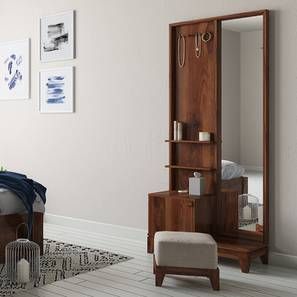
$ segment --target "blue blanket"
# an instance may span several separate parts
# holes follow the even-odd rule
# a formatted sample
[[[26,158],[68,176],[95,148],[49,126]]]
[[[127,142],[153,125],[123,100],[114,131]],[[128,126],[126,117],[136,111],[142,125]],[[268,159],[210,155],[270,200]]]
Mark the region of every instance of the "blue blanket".
[[[17,173],[5,171],[1,171],[0,174],[0,188],[4,188],[14,192],[23,203],[25,207],[28,212],[28,217],[29,237],[32,231],[33,217],[33,204],[36,197],[37,192],[45,204],[46,202],[46,188],[42,185],[29,178],[25,175]]]

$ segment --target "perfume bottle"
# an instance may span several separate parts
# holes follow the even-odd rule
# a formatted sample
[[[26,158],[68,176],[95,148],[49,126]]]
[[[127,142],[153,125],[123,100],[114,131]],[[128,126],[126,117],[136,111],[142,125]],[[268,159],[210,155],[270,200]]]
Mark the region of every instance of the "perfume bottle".
[[[194,172],[194,176],[193,177],[189,177],[189,195],[192,196],[200,196],[204,194],[205,180],[205,179],[200,172]]]
[[[183,139],[183,124],[182,122],[178,122],[177,125],[177,140],[179,141]]]
[[[174,121],[173,124],[173,140],[178,141],[182,140],[183,138],[183,123],[178,121]]]

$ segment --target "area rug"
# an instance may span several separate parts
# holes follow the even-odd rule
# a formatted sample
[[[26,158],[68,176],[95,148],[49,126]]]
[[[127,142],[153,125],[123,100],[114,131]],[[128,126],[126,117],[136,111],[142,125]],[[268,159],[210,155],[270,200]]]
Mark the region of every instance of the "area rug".
[[[54,241],[55,240],[44,239],[44,254],[41,258],[40,268],[41,274],[39,281],[35,284],[28,284],[24,286],[10,283],[7,278],[5,266],[0,264],[0,296],[8,296],[34,287],[38,287],[75,276],[79,274],[99,269],[107,266],[117,264],[132,259],[131,257],[102,250],[84,247],[66,243]]]

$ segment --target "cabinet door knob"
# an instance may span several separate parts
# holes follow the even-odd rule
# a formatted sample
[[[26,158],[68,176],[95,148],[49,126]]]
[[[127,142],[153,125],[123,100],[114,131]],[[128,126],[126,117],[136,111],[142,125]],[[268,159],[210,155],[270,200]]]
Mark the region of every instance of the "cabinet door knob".
[[[193,201],[191,201],[187,203],[188,208],[189,207],[193,207],[194,204]]]

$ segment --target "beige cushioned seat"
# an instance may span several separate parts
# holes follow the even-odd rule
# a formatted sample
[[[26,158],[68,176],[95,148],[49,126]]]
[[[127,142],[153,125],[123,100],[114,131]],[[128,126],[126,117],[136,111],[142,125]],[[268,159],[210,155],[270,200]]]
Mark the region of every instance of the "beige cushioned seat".
[[[156,265],[160,266],[175,267],[181,267],[207,269],[217,269],[218,262],[217,245],[212,236],[208,234],[194,232],[177,232],[163,231],[155,233],[154,242],[154,252]]]

